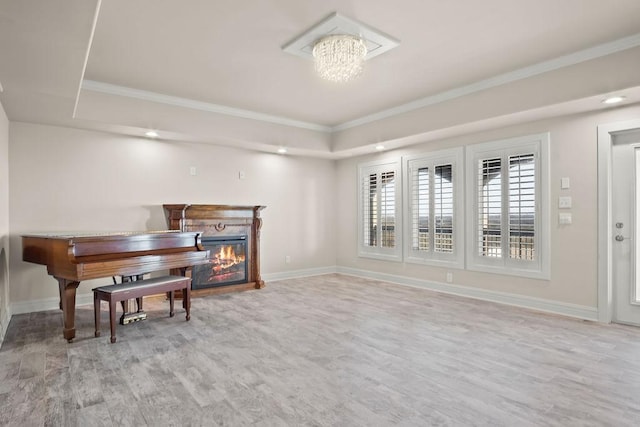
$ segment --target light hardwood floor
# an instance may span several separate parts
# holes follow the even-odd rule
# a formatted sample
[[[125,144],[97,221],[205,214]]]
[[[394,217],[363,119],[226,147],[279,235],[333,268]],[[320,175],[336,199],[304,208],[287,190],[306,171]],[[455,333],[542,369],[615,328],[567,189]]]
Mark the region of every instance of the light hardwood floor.
[[[77,339],[70,345],[61,336],[61,313],[54,311],[13,316],[0,356],[0,425],[121,426],[207,425],[322,426],[426,425],[475,426],[640,426],[640,328],[592,323],[366,279],[337,275],[329,275],[269,283],[264,290],[193,299],[191,322],[185,322],[181,308],[173,319],[168,317],[168,302],[157,300],[145,301],[149,320],[118,327],[118,343],[109,345],[109,331],[94,339],[92,306],[80,307],[77,312]],[[107,306],[103,306],[103,318],[107,325]]]

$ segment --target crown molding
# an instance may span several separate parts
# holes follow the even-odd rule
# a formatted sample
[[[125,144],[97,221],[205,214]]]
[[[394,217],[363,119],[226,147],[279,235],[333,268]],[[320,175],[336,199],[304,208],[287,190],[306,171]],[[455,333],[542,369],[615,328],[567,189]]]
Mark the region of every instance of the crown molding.
[[[427,107],[489,89],[535,76],[640,46],[640,33],[565,55],[476,82],[426,97],[333,126],[326,126],[258,112],[168,95],[91,80],[82,80],[81,89],[108,94],[132,98],[178,107],[220,114],[320,132],[331,133],[345,130]]]
[[[101,82],[90,80],[83,80],[81,89],[102,93],[153,102],[178,107],[220,114],[241,118],[250,119],[275,124],[322,132],[332,132],[331,127],[321,125],[253,111],[179,97],[143,90]]]
[[[528,78],[605,56],[622,51],[640,46],[640,33],[634,35],[585,49],[526,67],[502,74],[493,77],[420,99],[337,125],[332,128],[332,132],[340,131],[412,111],[499,86]]]

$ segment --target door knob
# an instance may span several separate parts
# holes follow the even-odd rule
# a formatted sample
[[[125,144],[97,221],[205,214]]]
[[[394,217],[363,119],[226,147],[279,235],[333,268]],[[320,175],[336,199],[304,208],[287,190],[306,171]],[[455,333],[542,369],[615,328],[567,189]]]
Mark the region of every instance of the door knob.
[[[621,242],[625,240],[633,240],[629,238],[619,234],[620,235],[616,235],[615,238],[616,241]]]

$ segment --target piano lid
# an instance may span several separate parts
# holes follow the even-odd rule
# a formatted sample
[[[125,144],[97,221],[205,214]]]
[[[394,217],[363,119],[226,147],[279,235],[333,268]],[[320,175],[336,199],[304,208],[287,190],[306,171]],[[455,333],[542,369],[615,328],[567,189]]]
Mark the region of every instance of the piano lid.
[[[41,238],[64,239],[68,239],[100,237],[121,236],[133,236],[143,234],[156,234],[179,233],[179,230],[157,230],[153,231],[128,231],[106,232],[95,232],[91,231],[79,232],[70,231],[58,232],[39,232],[24,234],[20,237],[34,237]]]
[[[205,251],[202,245],[200,232],[183,232],[175,230],[170,231],[95,233],[74,233],[68,234],[46,233],[23,235],[23,260],[48,265],[62,261],[77,264],[89,262],[95,262],[148,255],[156,255],[194,251]]]

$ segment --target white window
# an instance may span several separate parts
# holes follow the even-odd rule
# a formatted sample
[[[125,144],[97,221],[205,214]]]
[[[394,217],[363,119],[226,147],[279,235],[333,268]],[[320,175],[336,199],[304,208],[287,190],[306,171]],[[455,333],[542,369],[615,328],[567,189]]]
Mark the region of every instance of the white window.
[[[539,278],[549,278],[550,245],[549,240],[549,187],[548,169],[549,134],[542,134],[467,146],[467,205],[471,208],[467,217],[467,267],[474,270]]]
[[[402,252],[401,201],[401,186],[400,165],[399,161],[384,163],[370,163],[359,166],[359,203],[358,220],[359,256],[401,261]]]
[[[463,148],[458,148],[404,158],[405,186],[404,208],[406,229],[405,242],[405,260],[409,262],[448,266],[460,268],[464,268],[463,231],[464,218],[463,199]]]

